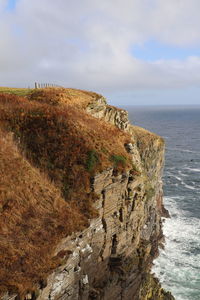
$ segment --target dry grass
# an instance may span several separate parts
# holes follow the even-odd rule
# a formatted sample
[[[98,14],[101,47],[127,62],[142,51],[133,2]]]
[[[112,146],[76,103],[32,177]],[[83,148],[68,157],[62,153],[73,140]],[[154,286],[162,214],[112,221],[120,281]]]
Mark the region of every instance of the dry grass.
[[[30,100],[39,102],[43,103],[47,103],[53,105],[63,105],[67,104],[67,105],[71,104],[83,108],[88,107],[86,106],[103,96],[96,93],[88,91],[76,89],[68,88],[52,88],[36,89],[16,88],[4,87],[0,87],[0,93],[15,95],[24,97],[28,97]]]
[[[164,141],[163,138],[154,133],[151,132],[143,128],[136,126],[131,126],[131,132],[132,134],[135,138],[137,142],[137,144],[140,150],[142,151],[156,144],[160,145],[161,147],[164,145]]]
[[[0,126],[3,130],[0,135],[0,185],[1,189],[0,200],[0,231],[1,235],[0,254],[0,292],[7,288],[11,290],[15,289],[22,293],[33,288],[37,283],[42,281],[53,268],[59,263],[59,259],[52,259],[52,251],[61,238],[83,227],[89,218],[96,216],[93,206],[93,202],[97,196],[90,190],[90,179],[93,174],[113,165],[120,170],[131,167],[130,158],[125,149],[124,144],[130,142],[130,136],[117,128],[100,120],[94,118],[79,108],[96,96],[91,96],[90,100],[83,100],[80,106],[74,105],[80,95],[75,100],[64,105],[56,105],[45,98],[49,91],[45,91],[44,99],[39,99],[39,102],[7,94],[0,94]],[[120,157],[123,164],[113,162],[112,157]],[[12,140],[11,136],[14,136],[15,144]]]
[[[29,99],[32,100],[53,105],[76,105],[76,107],[85,108],[91,103],[101,97],[99,94],[82,90],[66,88],[47,88],[45,89],[37,89],[32,91],[29,96]]]
[[[0,291],[8,289],[11,291],[17,291],[22,294],[28,290],[31,290],[37,284],[43,280],[47,275],[59,262],[59,258],[52,258],[54,247],[60,239],[73,231],[86,224],[87,220],[78,213],[76,209],[68,205],[61,196],[59,190],[43,175],[21,156],[10,135],[0,132],[0,233]]]
[[[4,87],[0,87],[0,93],[12,94],[14,95],[21,96],[25,96],[29,95],[32,91],[32,89],[20,88],[16,88]]]

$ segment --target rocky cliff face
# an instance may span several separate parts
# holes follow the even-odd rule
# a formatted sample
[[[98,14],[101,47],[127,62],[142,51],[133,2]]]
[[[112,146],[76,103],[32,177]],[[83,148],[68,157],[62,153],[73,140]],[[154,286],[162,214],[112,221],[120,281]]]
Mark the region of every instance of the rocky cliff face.
[[[62,252],[67,254],[63,258],[63,264],[49,276],[45,288],[38,290],[38,300],[55,299],[84,300],[88,299],[121,300],[174,299],[170,293],[164,291],[157,280],[150,273],[153,260],[158,254],[158,245],[163,242],[161,215],[166,214],[162,201],[162,183],[161,179],[164,156],[164,144],[161,138],[144,130],[130,125],[126,111],[107,106],[104,97],[87,106],[87,111],[94,116],[105,120],[120,128],[129,132],[132,136],[135,143],[126,145],[127,151],[131,153],[133,162],[136,167],[135,172],[126,171],[122,174],[117,174],[112,167],[91,178],[91,188],[99,197],[98,201],[94,204],[99,214],[98,218],[91,220],[89,227],[82,232],[77,233],[64,239],[57,248],[56,253]]]
[[[94,192],[98,197],[93,206],[98,210],[98,217],[91,220],[89,226],[83,231],[74,233],[61,241],[55,250],[55,256],[59,254],[62,258],[60,266],[51,273],[46,281],[39,282],[38,289],[27,294],[25,299],[52,300],[87,300],[91,299],[104,300],[174,300],[173,296],[162,289],[158,281],[151,273],[152,260],[158,255],[158,247],[163,241],[161,216],[168,214],[163,207],[162,196],[162,174],[164,158],[164,142],[160,137],[143,129],[130,125],[126,111],[107,105],[104,98],[100,97],[87,106],[86,111],[90,114],[105,121],[129,133],[132,138],[132,142],[125,145],[126,151],[131,155],[133,168],[119,173],[114,167],[107,168],[102,173],[91,175],[90,192]],[[5,294],[2,299],[6,300],[17,299],[16,295]]]
[[[102,119],[114,125],[123,130],[128,130],[129,126],[128,114],[126,110],[120,109],[117,108],[109,105],[108,106],[106,100],[104,97],[100,97],[95,100],[87,106],[86,111],[90,114],[97,118]]]

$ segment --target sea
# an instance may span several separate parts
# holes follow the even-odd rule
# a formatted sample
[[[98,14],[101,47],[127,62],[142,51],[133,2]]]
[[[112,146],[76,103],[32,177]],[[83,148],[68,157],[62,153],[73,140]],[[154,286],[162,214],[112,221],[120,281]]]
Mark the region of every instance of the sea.
[[[165,248],[160,250],[160,256],[154,262],[153,271],[159,279],[165,289],[172,292],[176,300],[200,300],[200,106],[150,106],[139,107],[133,106],[124,107],[129,113],[129,118],[133,124],[147,129],[160,135],[165,139],[166,145],[165,167],[163,176],[164,188],[164,203],[170,214],[171,218],[163,220],[163,230],[165,237]]]

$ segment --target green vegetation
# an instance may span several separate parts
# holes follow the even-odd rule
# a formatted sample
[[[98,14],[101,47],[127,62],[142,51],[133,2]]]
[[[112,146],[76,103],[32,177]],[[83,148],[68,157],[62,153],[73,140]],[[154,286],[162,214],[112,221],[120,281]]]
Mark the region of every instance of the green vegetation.
[[[33,90],[33,89],[26,88],[28,89],[22,88],[12,88],[4,87],[0,87],[0,93],[4,93],[11,94],[24,97],[29,95]]]
[[[99,161],[98,155],[96,151],[94,150],[92,150],[88,152],[88,155],[86,163],[86,168],[88,172],[92,172],[96,166]]]
[[[123,167],[125,167],[127,159],[126,161],[126,157],[119,155],[112,155],[111,158],[111,160],[114,164],[114,168]]]

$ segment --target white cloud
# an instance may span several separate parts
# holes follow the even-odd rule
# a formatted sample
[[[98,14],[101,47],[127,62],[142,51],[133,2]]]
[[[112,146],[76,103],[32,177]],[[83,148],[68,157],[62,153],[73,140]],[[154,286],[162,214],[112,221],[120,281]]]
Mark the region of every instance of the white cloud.
[[[182,60],[168,60],[149,62],[136,59],[130,54],[130,47],[135,44],[141,44],[150,39],[155,39],[169,45],[200,47],[200,20],[199,16],[200,6],[200,0],[151,0],[97,0],[59,0],[55,1],[51,0],[18,0],[15,11],[5,12],[5,0],[0,0],[0,85],[31,85],[35,80],[43,82],[56,82],[65,86],[97,90],[123,90],[135,88],[169,88],[194,85],[198,86],[200,82],[200,57],[189,57]]]

